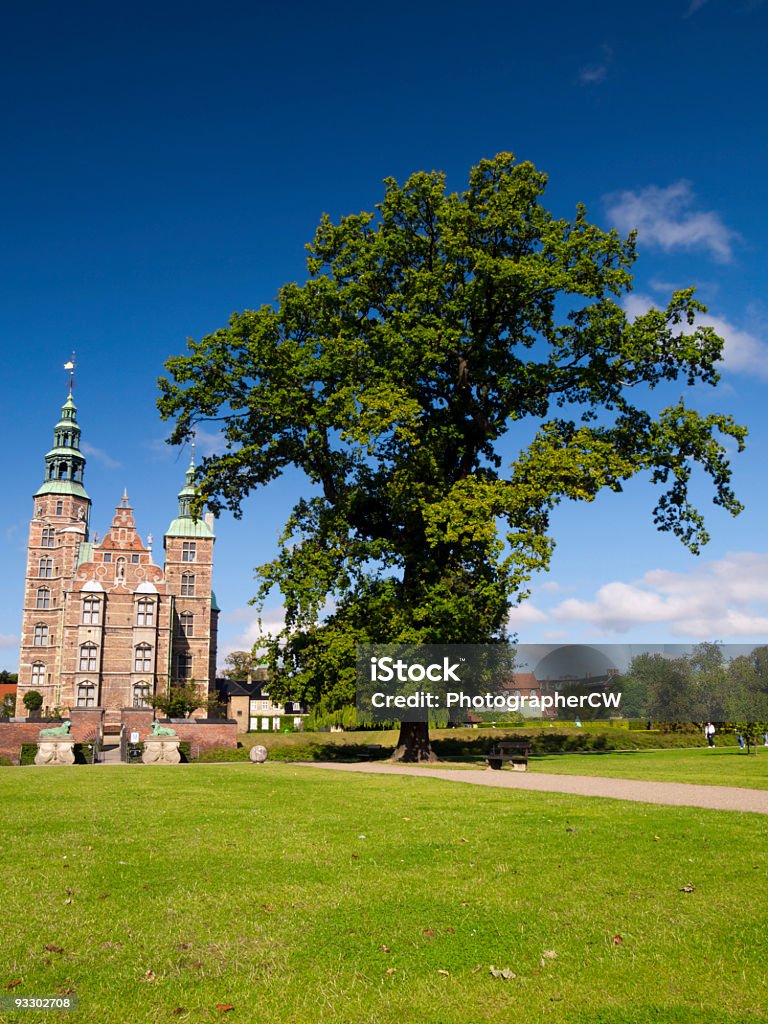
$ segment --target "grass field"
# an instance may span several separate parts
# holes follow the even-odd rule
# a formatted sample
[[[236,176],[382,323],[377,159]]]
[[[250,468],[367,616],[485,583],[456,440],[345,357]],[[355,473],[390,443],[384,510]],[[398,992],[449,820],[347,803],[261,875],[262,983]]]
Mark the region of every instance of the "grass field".
[[[655,781],[679,782],[742,787],[757,789],[768,789],[768,752],[760,749],[756,755],[748,754],[737,747],[719,747],[712,750],[708,748],[595,754],[538,755],[530,759],[529,768],[533,771],[551,773],[611,777]]]
[[[765,973],[768,894],[768,821],[762,816],[463,787],[435,779],[342,775],[276,764],[258,767],[235,765],[0,770],[3,810],[3,931],[0,982],[3,995],[48,995],[74,989],[81,1007],[67,1019],[80,1022],[240,1021],[287,1024],[537,1024],[729,1024],[768,1021],[768,986]],[[27,1012],[4,1020],[51,1021],[52,1015]],[[494,977],[489,968],[509,968],[515,977]]]

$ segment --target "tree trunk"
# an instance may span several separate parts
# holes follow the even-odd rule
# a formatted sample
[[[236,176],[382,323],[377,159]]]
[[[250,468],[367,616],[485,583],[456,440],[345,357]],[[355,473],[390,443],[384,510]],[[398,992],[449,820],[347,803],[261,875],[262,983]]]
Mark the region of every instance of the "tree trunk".
[[[402,722],[397,747],[391,759],[395,761],[413,763],[411,762],[438,761],[437,757],[431,749],[428,726],[427,722]]]

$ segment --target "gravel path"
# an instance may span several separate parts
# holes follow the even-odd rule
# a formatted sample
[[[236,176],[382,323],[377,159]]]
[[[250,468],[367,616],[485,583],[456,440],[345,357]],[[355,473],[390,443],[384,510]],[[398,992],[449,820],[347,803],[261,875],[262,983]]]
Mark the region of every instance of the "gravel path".
[[[649,803],[768,814],[768,791],[754,790],[745,788],[568,775],[561,775],[486,769],[457,770],[378,763],[347,764],[322,762],[302,762],[301,766],[340,771],[350,771],[370,774],[409,775],[491,787],[560,793],[592,797],[600,797]]]

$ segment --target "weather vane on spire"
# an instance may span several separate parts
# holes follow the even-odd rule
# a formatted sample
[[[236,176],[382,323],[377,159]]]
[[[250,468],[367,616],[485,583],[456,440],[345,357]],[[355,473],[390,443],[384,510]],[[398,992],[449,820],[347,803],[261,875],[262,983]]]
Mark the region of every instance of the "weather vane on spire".
[[[75,353],[73,350],[71,359],[64,364],[64,369],[70,371],[69,388],[69,393],[71,398],[74,384],[75,360]]]

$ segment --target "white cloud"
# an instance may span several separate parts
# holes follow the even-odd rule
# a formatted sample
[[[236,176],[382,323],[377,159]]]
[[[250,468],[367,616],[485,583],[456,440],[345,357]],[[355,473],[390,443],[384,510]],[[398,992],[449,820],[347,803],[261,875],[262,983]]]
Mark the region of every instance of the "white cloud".
[[[613,226],[623,235],[636,229],[642,242],[658,246],[665,251],[703,249],[719,262],[728,262],[732,258],[733,244],[739,237],[737,233],[726,226],[716,212],[691,209],[696,201],[690,182],[681,179],[665,188],[650,186],[635,191],[627,190],[605,196],[607,214]]]
[[[547,614],[534,606],[531,602],[526,600],[519,605],[510,610],[508,621],[509,626],[514,630],[522,626],[547,621]]]
[[[728,371],[747,374],[762,379],[768,379],[768,344],[754,334],[736,326],[725,318],[707,314],[695,317],[694,326],[710,325],[717,335],[724,339],[723,356],[721,368]],[[632,293],[623,299],[624,310],[632,320],[646,312],[652,307],[658,308],[658,303],[649,296],[638,293]]]
[[[234,651],[249,651],[261,641],[266,634],[278,632],[284,628],[285,614],[282,606],[265,610],[261,615],[253,608],[240,608],[231,610],[221,616],[221,624],[218,651],[219,664],[223,666],[226,655]],[[239,623],[240,629],[229,636],[226,628],[226,623]]]
[[[121,464],[105,451],[86,442],[81,445],[82,453],[94,459],[110,469],[119,468]]]
[[[567,599],[551,610],[548,618],[557,622],[581,622],[607,633],[624,633],[636,626],[658,624],[679,637],[707,640],[720,640],[768,633],[768,553],[737,552],[728,554],[722,559],[704,563],[689,573],[653,570],[635,582],[612,581],[601,586],[591,599]]]
[[[602,56],[600,60],[587,64],[580,69],[578,75],[578,81],[583,85],[591,85],[598,84],[604,81],[607,75],[610,66],[613,60],[613,52],[610,46],[604,44],[601,48]]]

